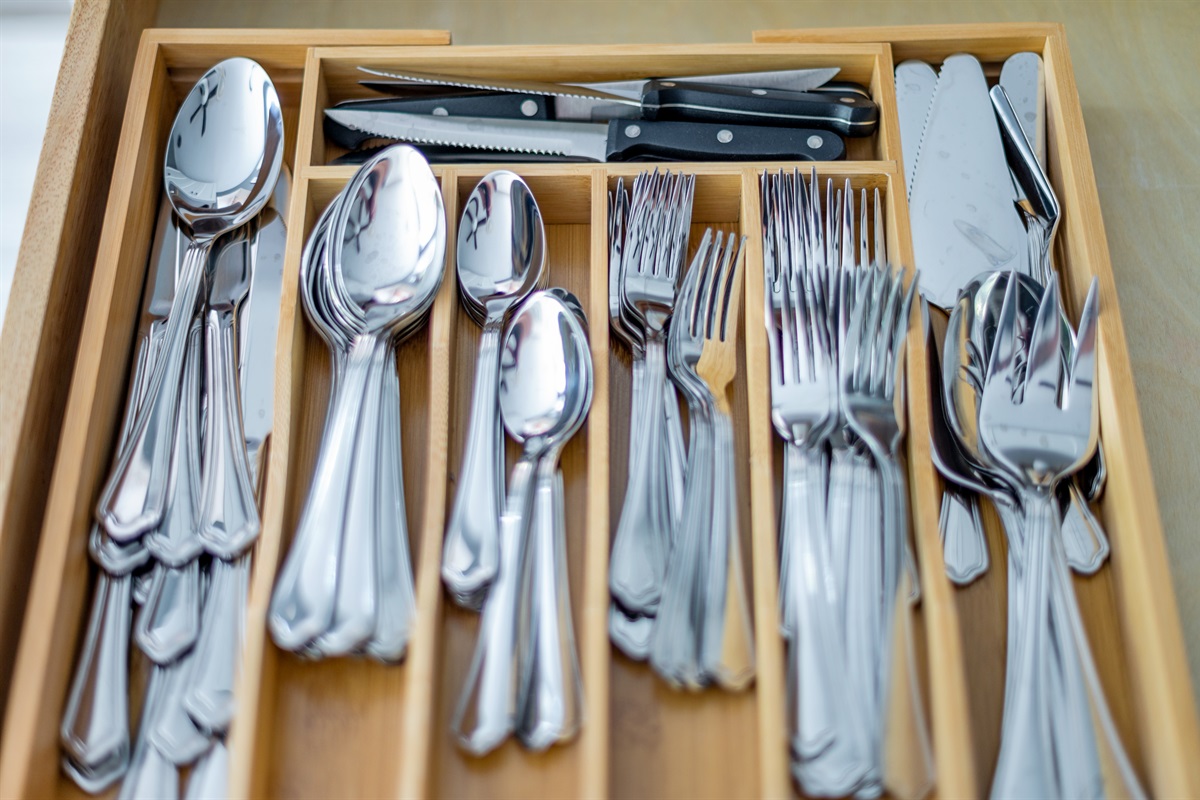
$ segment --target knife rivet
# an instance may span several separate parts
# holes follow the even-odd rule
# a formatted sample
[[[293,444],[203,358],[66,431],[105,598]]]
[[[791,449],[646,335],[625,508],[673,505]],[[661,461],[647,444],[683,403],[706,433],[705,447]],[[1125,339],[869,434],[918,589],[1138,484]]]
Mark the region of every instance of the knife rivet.
[[[663,87],[674,87],[676,84],[673,82],[667,81],[665,81],[660,84]]]
[[[752,94],[760,96],[768,94],[765,89],[752,89]]]
[[[720,143],[727,144],[733,140],[733,133],[727,129],[723,129],[717,132],[717,139]]]
[[[448,110],[444,107],[436,107],[431,111],[432,115],[437,116],[449,116]]]
[[[534,116],[538,110],[537,103],[531,99],[527,99],[521,103],[520,110],[522,114],[528,117]]]
[[[814,149],[820,148],[823,144],[823,138],[818,135],[810,135],[807,140],[807,144],[809,148]]]
[[[843,97],[839,100],[845,104],[855,104],[855,98],[851,97]]]
[[[636,125],[630,125],[625,128],[625,135],[629,138],[636,138],[640,135],[641,131],[640,126]]]

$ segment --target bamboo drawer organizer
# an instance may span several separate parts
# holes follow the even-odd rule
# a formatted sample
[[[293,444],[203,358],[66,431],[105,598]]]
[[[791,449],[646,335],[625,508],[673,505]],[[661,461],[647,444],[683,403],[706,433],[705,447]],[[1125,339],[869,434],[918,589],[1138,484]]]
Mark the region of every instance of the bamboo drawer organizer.
[[[300,311],[296,280],[302,246],[319,213],[355,170],[326,164],[341,152],[323,140],[320,112],[334,102],[368,94],[357,85],[356,66],[562,81],[822,66],[840,66],[839,78],[867,84],[882,113],[876,135],[849,143],[847,161],[815,165],[820,174],[883,193],[891,259],[911,269],[912,258],[892,73],[897,61],[970,51],[994,67],[1014,51],[1037,50],[1046,63],[1050,172],[1065,211],[1056,256],[1073,317],[1093,274],[1101,281],[1100,415],[1111,475],[1098,511],[1112,540],[1112,560],[1095,576],[1075,583],[1108,698],[1140,776],[1157,797],[1200,794],[1197,723],[1085,134],[1061,27],[1036,25],[763,32],[744,45],[468,47],[378,45],[380,39],[342,35],[331,48],[318,32],[146,31],[138,53],[38,551],[0,747],[0,797],[75,797],[80,793],[59,771],[57,732],[90,593],[86,536],[97,493],[107,473],[123,406],[145,267],[160,190],[164,139],[182,97],[207,66],[233,54],[259,59],[281,90],[293,181],[277,356],[275,422],[249,605],[237,720],[230,740],[233,797],[792,797],[785,738],[784,652],[777,631],[776,520],[783,452],[770,423],[766,341],[763,333],[759,175],[784,163],[669,165],[697,173],[694,234],[710,224],[748,236],[735,400],[743,549],[755,620],[758,677],[748,693],[678,693],[610,647],[607,635],[609,545],[624,493],[630,383],[628,352],[610,340],[607,311],[607,191],[647,165],[519,165],[546,218],[549,283],[573,290],[588,312],[595,373],[594,403],[585,427],[563,452],[571,593],[586,692],[587,722],[578,741],[536,756],[510,742],[483,760],[463,756],[448,733],[449,717],[471,658],[478,618],[447,603],[438,574],[442,536],[463,446],[479,331],[457,302],[453,246],[460,206],[487,166],[438,166],[448,221],[448,272],[427,327],[399,348],[406,500],[420,614],[407,659],[398,668],[345,659],[311,664],[273,647],[264,623],[275,572],[290,542],[309,483],[325,411],[329,374],[327,351]],[[940,797],[986,795],[997,750],[1004,676],[1005,554],[996,519],[989,517],[993,567],[975,586],[956,590],[945,577],[938,532],[940,481],[929,459],[930,397],[923,335],[917,322],[909,339],[907,453],[912,527],[924,596],[915,612],[919,669],[932,731]],[[140,706],[140,683],[135,679],[132,713]]]

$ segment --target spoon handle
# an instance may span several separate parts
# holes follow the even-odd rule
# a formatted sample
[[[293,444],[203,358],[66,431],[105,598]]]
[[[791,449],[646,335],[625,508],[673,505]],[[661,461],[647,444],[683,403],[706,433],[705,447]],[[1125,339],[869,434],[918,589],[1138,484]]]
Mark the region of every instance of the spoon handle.
[[[578,732],[583,720],[583,689],[573,627],[567,569],[565,520],[562,475],[550,456],[539,462],[531,527],[527,571],[522,594],[519,633],[520,682],[517,733],[522,743],[532,750],[539,751],[571,738]]]
[[[259,532],[260,522],[245,441],[237,371],[236,315],[232,309],[210,309],[206,315],[205,330],[208,399],[200,510],[199,536],[212,554],[225,559],[235,558],[253,543]]]
[[[355,650],[370,638],[374,630],[378,612],[376,574],[376,501],[381,434],[380,408],[384,369],[388,368],[386,357],[391,347],[381,341],[376,343],[370,357],[368,377],[358,412],[358,429],[354,445],[349,485],[343,501],[346,505],[333,616],[328,627],[315,642],[325,656],[345,655]]]
[[[516,721],[516,644],[519,586],[523,574],[536,457],[524,454],[514,469],[505,510],[501,519],[499,568],[483,609],[480,631],[470,669],[451,727],[463,748],[476,755],[483,755],[500,745],[513,729]]]
[[[345,527],[352,458],[358,423],[358,412],[368,375],[374,338],[365,336],[356,340],[348,357],[318,455],[317,464],[294,540],[278,577],[272,597],[268,621],[274,639],[281,648],[294,651],[302,648],[326,630],[333,617],[342,540]]]
[[[234,713],[234,685],[242,647],[245,611],[250,571],[250,553],[231,563],[214,558],[211,567],[211,581],[203,609],[200,635],[193,654],[194,670],[183,703],[190,717],[206,732],[225,732],[228,728]]]
[[[178,400],[188,335],[211,246],[211,240],[192,240],[185,254],[182,271],[170,311],[162,348],[151,375],[146,395],[126,448],[119,454],[117,463],[102,493],[97,509],[98,519],[114,540],[125,543],[159,524],[163,514],[170,474],[170,460],[178,416]]]
[[[90,767],[116,758],[128,764],[129,754],[128,706],[128,648],[131,612],[131,576],[112,577],[101,574],[97,580],[91,615],[60,730],[60,738],[68,757],[75,762]]]
[[[502,324],[489,320],[484,327],[478,356],[465,453],[460,471],[454,505],[445,537],[442,570],[443,580],[451,595],[460,606],[477,609],[482,602],[484,592],[495,577],[498,566],[498,520],[501,514],[503,494],[502,436],[496,436],[500,428],[498,386]]]
[[[373,657],[386,663],[399,662],[404,656],[415,619],[415,594],[410,554],[404,489],[400,413],[400,386],[393,359],[388,359],[384,367],[382,452],[376,492],[377,512],[376,524],[378,615],[375,630],[365,649]]]
[[[171,457],[171,474],[163,517],[158,527],[145,534],[140,540],[152,556],[168,566],[181,567],[193,560],[203,551],[203,542],[198,535],[199,506],[201,497],[201,401],[203,390],[203,325],[197,320],[192,323],[186,351],[174,447]]]

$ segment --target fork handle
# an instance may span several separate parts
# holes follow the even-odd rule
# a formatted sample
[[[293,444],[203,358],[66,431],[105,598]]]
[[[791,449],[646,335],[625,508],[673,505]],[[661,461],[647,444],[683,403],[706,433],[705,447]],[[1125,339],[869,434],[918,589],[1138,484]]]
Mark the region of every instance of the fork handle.
[[[613,546],[610,570],[610,587],[613,596],[629,611],[652,616],[660,603],[671,537],[670,513],[666,506],[661,488],[661,452],[664,387],[666,379],[665,344],[662,335],[648,338],[646,349],[646,373],[642,407],[637,413],[641,415],[644,437],[629,475],[625,500]]]
[[[1000,749],[991,794],[996,797],[1042,797],[1061,796],[1055,776],[1051,722],[1046,712],[1049,707],[1047,667],[1052,657],[1044,633],[1048,616],[1051,573],[1049,567],[1050,547],[1053,537],[1060,535],[1057,510],[1048,494],[1028,491],[1022,499],[1025,515],[1021,595],[1010,610],[1019,612],[1009,622],[1017,628],[1011,632]]]

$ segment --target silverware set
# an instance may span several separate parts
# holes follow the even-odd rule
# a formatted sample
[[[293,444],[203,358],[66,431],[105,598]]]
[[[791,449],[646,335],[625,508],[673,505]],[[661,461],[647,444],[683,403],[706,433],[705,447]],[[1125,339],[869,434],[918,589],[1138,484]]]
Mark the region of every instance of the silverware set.
[[[563,476],[557,465],[561,451],[582,426],[592,401],[593,377],[586,316],[579,301],[566,290],[557,288],[533,292],[516,307],[506,325],[500,350],[498,380],[484,386],[495,386],[503,427],[523,451],[513,470],[502,512],[498,518],[497,563],[494,576],[486,588],[476,648],[451,725],[461,747],[473,755],[483,755],[499,746],[512,732],[527,749],[539,751],[574,737],[584,722],[583,688],[573,627],[568,581]],[[475,190],[502,206],[511,202],[512,217],[503,209],[489,210],[469,202],[464,211],[464,228],[494,224],[506,229],[522,208],[537,207],[517,176],[492,173]]]
[[[1053,240],[1062,211],[1044,170],[1045,107],[1041,59],[1025,52],[1006,61],[998,86],[989,89],[978,61],[969,55],[950,56],[938,73],[922,62],[905,62],[896,69],[905,152],[916,153],[907,167],[917,263],[936,277],[928,300],[951,311],[939,365],[937,336],[927,327],[933,389],[932,455],[947,485],[940,522],[948,575],[959,584],[968,583],[988,569],[987,546],[977,504],[979,496],[990,498],[998,512],[1008,541],[1008,645],[1001,747],[991,789],[994,797],[1105,796],[1101,751],[1109,753],[1120,790],[1136,798],[1145,796],[1118,735],[1098,678],[1070,575],[1095,573],[1110,554],[1107,536],[1087,505],[1102,492],[1105,474],[1093,388],[1099,299],[1094,278],[1076,330],[1066,317],[1052,260]],[[902,121],[926,118],[923,128]]]
[[[268,436],[273,399],[272,375],[254,369],[273,362],[285,233],[279,211],[286,207],[287,181],[277,182],[282,166],[283,127],[279,101],[269,77],[256,62],[235,57],[208,70],[185,99],[171,131],[164,168],[166,199],[160,210],[129,397],[112,473],[101,495],[89,541],[91,558],[100,566],[91,614],[60,730],[65,772],[84,790],[97,793],[124,777],[120,797],[155,797],[179,794],[179,769],[191,765],[187,796],[207,796],[225,783],[226,757],[223,740],[234,715],[233,693],[241,647],[251,547],[260,529],[256,492]],[[130,748],[128,702],[129,640],[133,603],[141,605],[131,635],[152,664],[137,742]],[[238,335],[247,328],[261,333],[261,340]],[[252,425],[242,424],[247,409],[257,412]]]
[[[609,308],[612,327],[633,352],[631,425],[627,490],[611,552],[609,629],[611,640],[631,658],[645,660],[672,686],[695,689],[714,684],[735,691],[748,687],[755,673],[753,637],[741,555],[730,388],[736,374],[738,317],[742,277],[742,240],[708,229],[689,267],[685,268],[695,176],[655,172],[639,174],[627,193],[622,180],[609,198],[610,218]],[[676,387],[688,404],[689,443],[685,451]]]
[[[913,667],[903,599],[915,602],[917,587],[908,541],[907,489],[899,452],[904,433],[903,356],[916,277],[904,288],[903,276],[888,261],[879,193],[874,194],[874,217],[869,221],[867,190],[856,196],[849,183],[835,191],[832,179],[821,186],[814,172],[807,182],[799,172],[764,174],[761,184],[764,222],[764,307],[770,356],[772,421],[786,445],[780,527],[780,610],[788,651],[789,729],[793,774],[806,795],[876,797],[886,788],[897,796],[921,796],[932,787],[932,759]],[[916,768],[897,769],[886,759],[885,732],[894,729],[892,706],[912,709],[906,732],[918,754]],[[894,650],[906,668],[896,670]]]
[[[365,163],[322,216],[308,241],[301,266],[300,291],[306,315],[330,349],[333,374],[330,403],[311,487],[287,556],[278,575],[268,614],[268,626],[277,645],[315,659],[361,653],[388,664],[403,659],[416,613],[403,486],[399,384],[393,348],[423,328],[443,278],[446,226],[440,186],[422,155],[408,146],[389,147]]]

